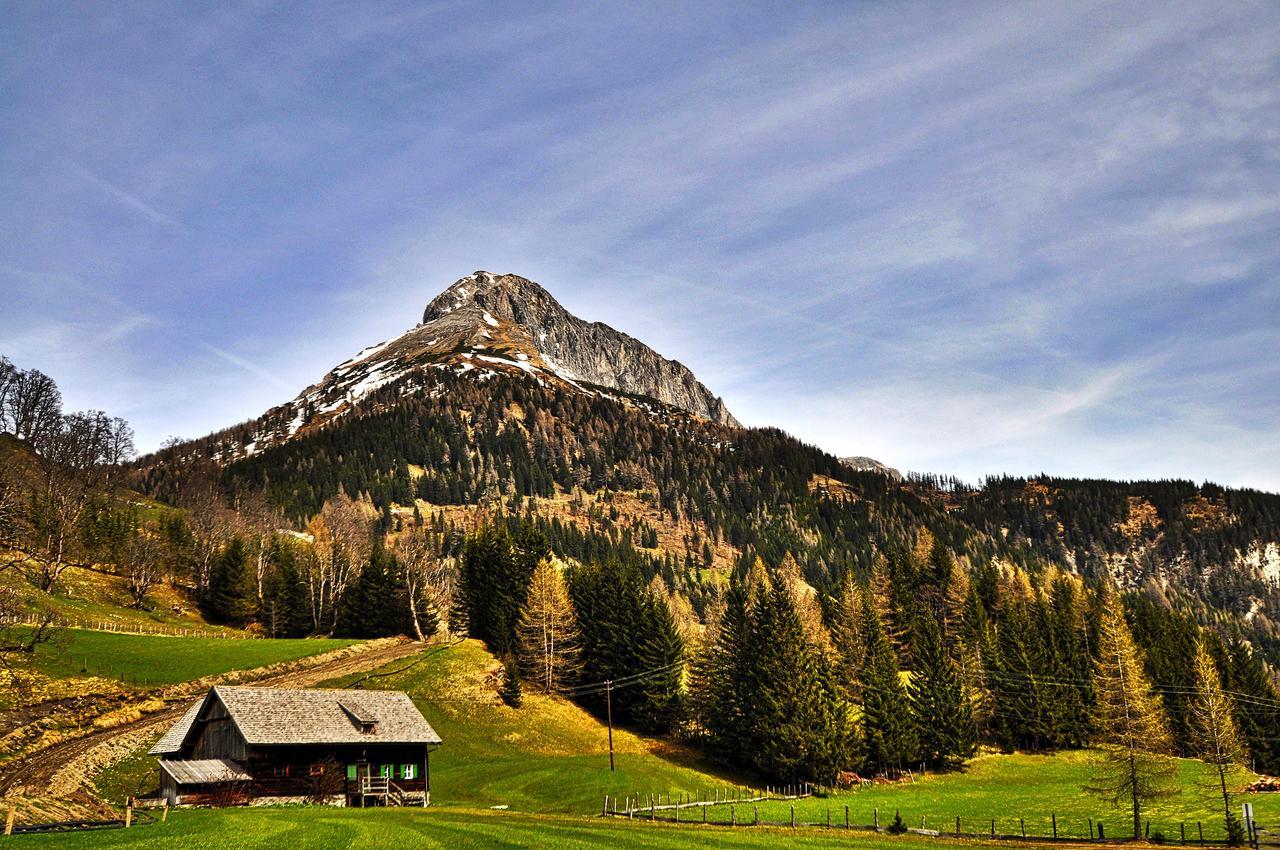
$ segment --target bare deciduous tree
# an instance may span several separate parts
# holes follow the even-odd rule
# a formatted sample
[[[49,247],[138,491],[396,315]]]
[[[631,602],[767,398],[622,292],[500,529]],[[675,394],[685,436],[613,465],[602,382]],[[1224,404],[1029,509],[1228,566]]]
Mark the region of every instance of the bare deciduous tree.
[[[98,410],[63,415],[55,425],[36,433],[30,441],[39,463],[40,481],[33,489],[28,508],[11,543],[19,555],[19,566],[30,580],[46,592],[52,589],[64,571],[75,562],[81,520],[97,498],[109,494],[118,473],[116,464],[132,454],[132,439],[123,420],[113,420]]]
[[[139,529],[130,536],[125,548],[123,569],[129,594],[136,609],[144,607],[147,597],[152,589],[159,584],[165,573],[165,548],[163,542],[145,529]]]
[[[62,401],[60,392],[52,378],[37,370],[13,370],[7,384],[5,396],[6,422],[16,436],[29,441],[39,439],[49,432],[57,430]]]
[[[315,541],[308,556],[304,561],[308,593],[315,632],[332,632],[336,626],[338,613],[337,602],[356,578],[367,559],[371,545],[372,518],[375,514],[371,506],[363,505],[340,493],[324,504],[321,511],[307,526]]]
[[[438,545],[432,535],[419,529],[399,537],[394,544],[395,554],[404,572],[411,621],[418,640],[425,640],[433,635],[423,633],[422,623],[424,610],[432,612],[444,623],[447,613],[451,610],[457,567],[454,559],[441,555]]]

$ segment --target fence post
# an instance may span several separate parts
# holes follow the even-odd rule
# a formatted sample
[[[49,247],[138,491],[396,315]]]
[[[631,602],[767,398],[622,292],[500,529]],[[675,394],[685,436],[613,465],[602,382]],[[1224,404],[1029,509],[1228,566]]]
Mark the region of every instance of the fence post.
[[[707,812],[708,806],[704,804],[701,808],[702,812],[702,821],[704,824],[707,823]]]
[[[1051,817],[1053,837],[1056,840],[1058,837],[1058,833],[1056,821],[1056,813],[1051,813]]]
[[[831,811],[829,807],[827,809],[827,819],[826,828],[829,829],[831,828]]]
[[[845,827],[847,831],[850,827],[850,816],[849,807],[847,804],[844,808],[845,822]]]
[[[1180,822],[1180,830],[1181,844],[1186,845],[1185,822]]]
[[[736,826],[736,805],[731,805],[730,808],[731,813],[730,826]]]
[[[8,836],[12,835],[16,816],[16,802],[10,801],[5,823],[5,829],[4,834]]]
[[[791,804],[790,811],[791,827],[794,828],[796,827],[795,806]]]
[[[1090,841],[1094,839],[1094,827],[1092,818],[1090,817],[1088,820],[1090,837]]]
[[[994,838],[996,833],[995,824],[995,820],[994,817],[991,821],[990,835]]]
[[[1098,827],[1098,840],[1105,840],[1105,829],[1103,821],[1099,821],[1097,825]]]
[[[873,824],[875,829],[879,830],[878,807],[873,808]]]
[[[759,810],[758,806],[753,806],[754,821],[754,825],[758,827],[760,822],[759,817]]]
[[[163,806],[162,813],[161,821],[163,822],[167,821],[167,817],[169,810],[169,803],[167,799],[166,799]]]
[[[1197,825],[1199,836],[1199,841],[1202,846],[1204,845],[1204,839],[1202,823],[1198,820]]]
[[[124,826],[125,824],[125,828],[130,828],[132,824],[133,810],[132,804],[126,807]]]
[[[604,799],[602,811],[602,817],[608,815],[608,794],[604,795]]]
[[[957,816],[956,819],[955,833],[958,838],[961,832],[961,820],[960,816]]]

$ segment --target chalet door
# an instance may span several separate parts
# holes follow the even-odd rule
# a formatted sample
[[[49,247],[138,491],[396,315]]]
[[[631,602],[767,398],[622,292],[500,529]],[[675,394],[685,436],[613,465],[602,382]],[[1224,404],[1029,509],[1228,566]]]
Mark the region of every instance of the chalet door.
[[[368,779],[372,776],[372,765],[367,762],[358,762],[348,767],[354,768],[355,783],[352,792],[359,801],[360,806],[364,805],[364,794]],[[349,769],[348,774],[352,772]]]

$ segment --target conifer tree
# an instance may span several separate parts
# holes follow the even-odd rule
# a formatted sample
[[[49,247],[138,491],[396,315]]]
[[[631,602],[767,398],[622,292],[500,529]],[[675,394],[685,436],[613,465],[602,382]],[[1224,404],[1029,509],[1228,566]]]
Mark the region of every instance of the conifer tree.
[[[746,585],[747,579],[733,579],[725,594],[723,609],[719,615],[712,641],[696,656],[693,667],[691,701],[695,724],[735,760],[745,760],[747,728],[749,717],[746,668],[749,663],[750,593]]]
[[[1042,681],[1046,676],[1048,664],[1043,636],[1032,621],[1029,602],[1009,600],[1000,608],[995,639],[985,660],[995,699],[994,719],[993,724],[996,740],[1008,751],[1019,749],[1042,749],[1051,745],[1050,705],[1054,697],[1053,686]]]
[[[1235,633],[1224,650],[1225,663],[1220,665],[1226,689],[1239,695],[1235,700],[1235,720],[1252,758],[1254,770],[1270,773],[1280,773],[1280,736],[1276,731],[1280,726],[1280,694],[1272,683],[1261,655]]]
[[[410,627],[408,621],[408,607],[400,571],[393,555],[387,551],[379,538],[370,552],[369,558],[359,576],[348,588],[339,602],[338,632],[346,636],[364,638],[383,637],[406,634]]]
[[[504,664],[502,681],[499,690],[499,695],[503,702],[510,707],[515,708],[521,707],[523,702],[522,687],[519,670],[519,666],[514,656],[508,656]]]
[[[898,770],[917,759],[918,739],[911,704],[901,680],[896,653],[882,627],[879,612],[875,610],[873,598],[868,597],[864,603],[864,620],[867,629],[868,643],[861,683],[865,748],[867,763],[882,770]]]
[[[517,629],[518,641],[525,674],[546,693],[559,693],[574,680],[579,670],[579,632],[566,581],[560,570],[550,558],[544,558],[535,567]]]
[[[1094,687],[1096,698],[1095,721],[1101,753],[1095,764],[1095,774],[1086,789],[1114,804],[1126,803],[1131,807],[1135,840],[1142,837],[1141,813],[1144,804],[1171,794],[1177,766],[1169,756],[1172,746],[1162,703],[1153,690],[1144,668],[1142,654],[1134,642],[1125,619],[1121,600],[1113,591],[1104,602],[1098,638],[1098,658],[1095,666]]]
[[[642,727],[653,732],[666,732],[674,727],[682,714],[684,643],[667,600],[645,589],[642,600],[639,654],[637,660],[640,671],[649,671],[637,687],[639,705],[637,709]]]
[[[211,568],[208,588],[204,596],[202,607],[207,617],[213,621],[242,627],[251,617],[256,607],[256,590],[246,548],[242,539],[238,536],[232,538],[217,557]]]
[[[931,613],[921,612],[914,631],[915,638],[914,655],[916,663],[909,689],[911,704],[915,715],[919,741],[919,757],[934,765],[956,764],[972,756],[976,743],[976,730],[970,705],[958,671],[943,644],[939,625]]]
[[[867,641],[863,619],[864,611],[863,590],[854,579],[852,572],[846,572],[837,595],[832,602],[830,633],[835,655],[835,665],[838,679],[850,700],[858,699],[859,680],[865,661]]]
[[[1206,640],[1202,637],[1197,646],[1193,667],[1195,690],[1190,706],[1190,741],[1193,753],[1201,760],[1214,767],[1224,807],[1224,815],[1229,841],[1233,846],[1242,843],[1243,835],[1242,828],[1233,811],[1226,775],[1231,767],[1244,764],[1246,753],[1234,720],[1232,700],[1223,690],[1218,670],[1209,652]]]

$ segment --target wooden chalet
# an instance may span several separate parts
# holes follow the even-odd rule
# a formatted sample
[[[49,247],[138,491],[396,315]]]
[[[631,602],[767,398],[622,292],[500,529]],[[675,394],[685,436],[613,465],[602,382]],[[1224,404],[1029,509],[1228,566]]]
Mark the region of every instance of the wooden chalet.
[[[166,732],[149,753],[159,757],[162,796],[171,805],[236,805],[310,801],[349,806],[430,804],[429,754],[442,741],[406,694],[396,691],[358,690],[305,690],[217,685]]]

